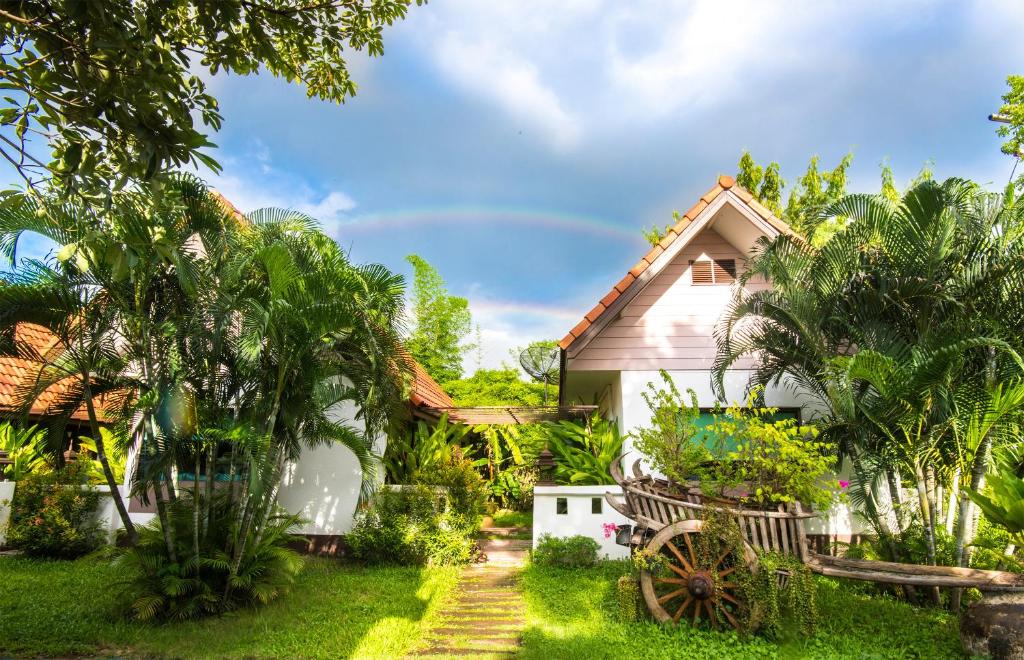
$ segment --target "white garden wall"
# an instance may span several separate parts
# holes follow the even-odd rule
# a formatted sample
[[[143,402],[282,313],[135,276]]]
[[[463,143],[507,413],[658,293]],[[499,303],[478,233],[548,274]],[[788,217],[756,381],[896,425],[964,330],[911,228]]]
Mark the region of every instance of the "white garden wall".
[[[279,505],[291,513],[297,513],[308,522],[297,530],[297,534],[331,536],[344,534],[350,531],[359,497],[362,471],[354,454],[348,448],[332,445],[313,448],[304,448],[299,461],[287,467],[279,495]],[[356,406],[350,402],[344,402],[331,409],[332,417],[335,421],[355,425]],[[386,447],[386,438],[382,435],[376,439],[375,452],[380,456]],[[377,477],[379,483],[383,482],[383,469],[379,467]]]
[[[10,515],[10,504],[13,498],[15,487],[15,482],[11,481],[0,481],[0,547],[5,546],[6,536],[6,530]]]
[[[629,548],[615,544],[614,532],[609,538],[605,538],[602,525],[608,523],[619,525],[633,523],[612,508],[604,499],[605,492],[616,493],[621,500],[621,492],[616,485],[604,486],[535,486],[534,491],[533,528],[533,547],[537,546],[541,536],[547,534],[556,537],[567,537],[577,535],[587,536],[597,541],[601,547],[599,554],[602,558],[613,559],[629,558]],[[595,513],[595,506],[600,506],[600,512]]]

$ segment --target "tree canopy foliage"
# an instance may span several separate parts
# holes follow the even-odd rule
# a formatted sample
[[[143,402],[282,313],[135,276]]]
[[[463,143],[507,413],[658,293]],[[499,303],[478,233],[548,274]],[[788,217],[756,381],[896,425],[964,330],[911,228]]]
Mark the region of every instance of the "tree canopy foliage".
[[[305,447],[332,444],[348,447],[360,462],[364,491],[374,483],[373,439],[393,421],[405,400],[405,358],[399,342],[405,280],[378,265],[356,266],[308,215],[268,208],[240,218],[193,176],[170,176],[164,194],[155,197],[143,186],[113,194],[111,212],[100,215],[78,204],[50,205],[48,214],[34,195],[14,196],[0,214],[0,252],[10,261],[24,232],[38,233],[62,246],[55,261],[24,261],[0,276],[0,332],[5,349],[33,364],[18,393],[25,411],[45,389],[60,383],[60,394],[52,409],[65,416],[85,405],[105,476],[132,542],[136,538],[105,456],[105,435],[96,429],[99,412],[105,414],[119,440],[142,456],[133,480],[133,495],[155,499],[159,528],[141,530],[136,558],[141,569],[135,610],[138,617],[197,615],[275,596],[295,572],[283,546],[298,517],[283,515],[276,502],[286,463],[297,459]],[[43,355],[18,341],[13,329],[22,322],[46,327],[60,341]],[[344,400],[354,403],[362,430],[337,421],[331,408]],[[230,487],[214,490],[214,481],[225,481]]]
[[[936,562],[937,530],[942,526],[956,534],[957,560],[965,565],[974,527],[967,489],[977,490],[991,464],[992,447],[1018,436],[1024,416],[1024,310],[1019,293],[1024,287],[1024,209],[965,180],[951,179],[941,184],[929,179],[919,182],[894,201],[887,195],[849,195],[825,208],[822,215],[849,219],[844,229],[819,246],[783,236],[759,245],[742,280],[760,276],[772,283],[771,291],[739,290],[716,330],[715,390],[722,395],[726,371],[742,356],[759,356],[750,387],[785,384],[813,397],[825,412],[821,431],[853,465],[856,477],[850,494],[885,540],[901,536],[911,523],[909,512],[901,507],[903,483],[914,487],[930,563]],[[880,499],[874,484],[888,484],[890,497]],[[886,512],[886,499],[896,504],[896,513]],[[946,502],[939,494],[953,492]]]
[[[1008,90],[1002,97],[1003,102],[997,114],[1008,120],[999,126],[997,133],[1006,140],[1001,147],[1002,152],[1018,159],[1024,157],[1024,75],[1010,75],[1007,79]],[[1008,192],[1013,192],[1012,188],[1016,186],[1017,192],[1024,192],[1024,172],[1020,172],[1016,179],[1010,182]]]
[[[467,298],[449,295],[444,280],[435,268],[418,255],[409,255],[406,260],[413,266],[412,315],[413,327],[407,342],[407,347],[413,356],[435,380],[442,384],[460,379],[463,373],[463,355],[474,347],[463,343],[473,327]]]
[[[519,371],[513,368],[479,369],[471,377],[447,382],[444,387],[457,406],[541,406],[544,400],[544,385],[537,382],[527,382],[523,380]],[[548,400],[557,397],[557,387],[549,385]]]
[[[107,199],[110,185],[150,179],[162,172],[198,162],[217,170],[217,164],[204,149],[214,146],[194,120],[216,132],[223,121],[217,102],[198,73],[250,75],[260,70],[305,86],[309,96],[340,103],[357,91],[346,65],[346,50],[381,55],[383,27],[403,18],[412,0],[241,0],[127,0],[115,2],[55,2],[30,0],[3,4],[0,77],[9,96],[0,116],[0,153],[31,185],[53,178],[78,191]],[[53,152],[49,161],[41,154],[48,148]]]

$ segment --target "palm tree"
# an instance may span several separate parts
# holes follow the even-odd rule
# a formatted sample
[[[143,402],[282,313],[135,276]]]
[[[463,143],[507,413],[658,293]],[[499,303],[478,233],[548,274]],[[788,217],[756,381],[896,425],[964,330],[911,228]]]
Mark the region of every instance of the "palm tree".
[[[870,504],[874,501],[867,491],[881,475],[898,503],[903,478],[918,484],[919,507],[924,517],[930,558],[934,559],[934,534],[939,484],[951,485],[957,467],[974,476],[986,472],[993,433],[984,433],[965,457],[966,444],[957,445],[954,420],[968,391],[988,391],[999,382],[1020,374],[1024,307],[1019,295],[1024,279],[1024,207],[1008,205],[997,195],[985,194],[969,182],[953,179],[940,184],[928,180],[912,188],[897,203],[880,196],[850,195],[825,210],[827,216],[849,218],[848,226],[819,248],[785,236],[759,244],[742,282],[760,274],[773,284],[771,291],[739,291],[715,333],[718,345],[714,382],[721,397],[726,370],[741,357],[754,356],[760,360],[748,386],[782,384],[814,399],[823,410],[824,432],[854,464],[861,487],[860,498]],[[967,517],[961,510],[961,531]]]

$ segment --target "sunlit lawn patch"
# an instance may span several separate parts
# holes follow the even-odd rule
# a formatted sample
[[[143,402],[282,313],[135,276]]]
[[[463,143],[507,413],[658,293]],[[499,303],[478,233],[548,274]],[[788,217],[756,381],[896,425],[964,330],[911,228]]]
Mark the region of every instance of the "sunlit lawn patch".
[[[124,578],[121,569],[104,559],[92,556],[73,562],[41,562],[9,557],[0,559],[0,654],[36,655],[111,654],[186,657],[392,657],[402,655],[421,640],[442,602],[451,592],[458,578],[458,568],[362,568],[324,559],[310,560],[290,593],[264,608],[237,612],[227,616],[182,624],[143,625],[126,622],[121,607],[118,582]]]
[[[813,637],[788,639],[779,644],[757,637],[743,637],[735,633],[693,629],[683,625],[671,630],[652,623],[622,623],[616,617],[615,580],[627,570],[627,564],[608,562],[591,569],[566,569],[531,566],[526,569],[522,581],[528,608],[527,629],[523,639],[523,657],[545,659],[654,658],[961,658],[956,618],[946,612],[917,608],[885,598],[865,595],[858,590],[829,579],[818,579],[819,625]]]

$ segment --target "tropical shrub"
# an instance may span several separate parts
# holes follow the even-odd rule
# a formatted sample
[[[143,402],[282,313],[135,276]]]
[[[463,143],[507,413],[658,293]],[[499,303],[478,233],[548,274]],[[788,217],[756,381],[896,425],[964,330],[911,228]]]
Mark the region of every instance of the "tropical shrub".
[[[450,459],[454,448],[460,445],[471,429],[463,424],[449,422],[447,413],[443,413],[435,424],[430,425],[420,420],[411,436],[396,434],[389,438],[383,460],[386,477],[389,483],[407,485],[412,483],[416,474],[429,472],[437,465]]]
[[[23,551],[26,555],[37,557],[71,559],[94,551],[103,541],[103,530],[96,516],[101,493],[86,487],[89,466],[87,459],[70,463],[57,471],[29,473],[18,483],[11,506],[11,515],[7,536],[8,544]]]
[[[239,510],[227,495],[217,494],[208,509],[210,518],[201,522],[209,532],[203,537],[194,527],[193,506],[188,495],[168,506],[168,518],[173,527],[175,558],[168,557],[159,521],[140,529],[139,542],[126,550],[119,560],[129,571],[127,590],[130,610],[136,620],[184,620],[228,612],[245,606],[266,604],[288,591],[303,565],[303,558],[286,544],[294,538],[290,532],[301,522],[297,516],[281,514],[271,515],[258,540],[248,546],[237,569],[233,571],[231,557],[225,550],[226,538],[239,524]]]
[[[382,490],[376,493],[371,503],[357,514],[353,528],[345,539],[352,558],[374,564],[427,565],[446,565],[470,562],[476,555],[475,544],[471,537],[474,530],[473,522],[449,509],[446,495],[439,489],[420,485]]]
[[[580,535],[565,537],[556,537],[545,534],[540,537],[537,547],[532,551],[532,559],[534,563],[546,566],[575,567],[583,567],[592,566],[597,562],[600,545],[592,538]]]
[[[546,425],[548,436],[548,447],[556,458],[555,477],[556,483],[564,485],[601,485],[614,483],[610,471],[613,462],[623,454],[624,436],[620,435],[616,422],[601,418],[596,412],[583,425],[570,421],[563,421]]]
[[[701,413],[696,394],[693,390],[688,390],[685,397],[678,389],[671,377],[664,369],[659,372],[665,386],[660,388],[649,382],[643,397],[651,413],[651,421],[648,425],[635,431],[635,448],[649,460],[654,468],[676,483],[682,483],[705,476],[705,467],[714,457],[708,447],[698,440],[698,429],[696,423]]]
[[[979,507],[989,521],[1005,529],[1017,546],[1024,546],[1024,480],[1007,463],[1000,463],[997,472],[988,475],[985,491],[968,490],[967,494]]]
[[[710,431],[718,438],[730,438],[735,444],[734,448],[721,452],[712,469],[711,480],[721,493],[726,487],[740,488],[739,500],[762,506],[771,506],[796,502],[826,510],[831,506],[840,487],[834,478],[825,478],[837,466],[831,445],[816,440],[817,432],[814,427],[798,425],[795,419],[775,419],[778,409],[750,406],[743,408],[733,405],[722,415],[716,415]]]
[[[817,430],[812,426],[799,425],[795,419],[778,417],[778,409],[754,405],[760,390],[753,391],[745,407],[733,405],[715,415],[710,425],[698,426],[701,413],[694,391],[690,390],[683,397],[668,372],[661,371],[665,387],[657,388],[652,382],[644,396],[652,414],[651,425],[637,430],[637,449],[650,458],[654,467],[677,483],[697,481],[705,494],[728,495],[752,506],[769,507],[796,502],[824,509],[831,505],[839,492],[839,482],[826,476],[837,466],[832,445],[817,440]]]
[[[484,507],[488,494],[486,483],[474,466],[473,462],[464,457],[460,449],[455,448],[446,459],[441,461],[428,470],[420,470],[413,476],[412,483],[420,485],[444,487],[450,509],[469,525],[475,531],[484,512]]]
[[[132,546],[139,538],[119,490],[112,450],[97,427],[97,412],[107,417],[115,436],[136,449],[141,459],[132,491],[154,503],[164,556],[145,573],[155,585],[138,611],[142,617],[180,617],[225,610],[276,595],[278,581],[265,585],[245,571],[262,571],[258,559],[281,522],[278,498],[286,466],[299,460],[305,448],[326,445],[345,446],[357,457],[362,473],[354,478],[365,494],[373,483],[377,462],[371,440],[390,427],[405,402],[410,365],[398,333],[405,299],[403,278],[378,265],[356,265],[307,215],[283,209],[261,209],[244,217],[192,175],[169,176],[156,195],[152,189],[128,187],[111,193],[101,210],[82,199],[59,206],[38,195],[9,196],[0,221],[0,255],[12,262],[19,238],[33,231],[59,244],[56,259],[0,272],[0,332],[9,338],[19,323],[36,323],[54,334],[57,348],[41,354],[15,347],[33,360],[18,407],[23,409],[49,387],[60,384],[59,413],[67,415],[86,406],[98,462]],[[173,591],[161,596],[155,584],[163,579],[217,602],[197,605],[179,601]],[[359,429],[338,422],[333,412],[344,401],[355,406]],[[223,480],[230,505],[224,515],[215,512],[214,483]],[[182,532],[179,507],[189,505],[192,524]],[[208,476],[182,484],[173,478],[174,472]],[[226,567],[226,576],[204,570],[208,560]]]
[[[12,464],[0,468],[0,476],[13,481],[20,481],[32,472],[43,472],[51,470],[45,452],[45,431],[39,429],[34,425],[27,428],[20,428],[13,425],[9,422],[0,423],[0,451],[6,451]]]

